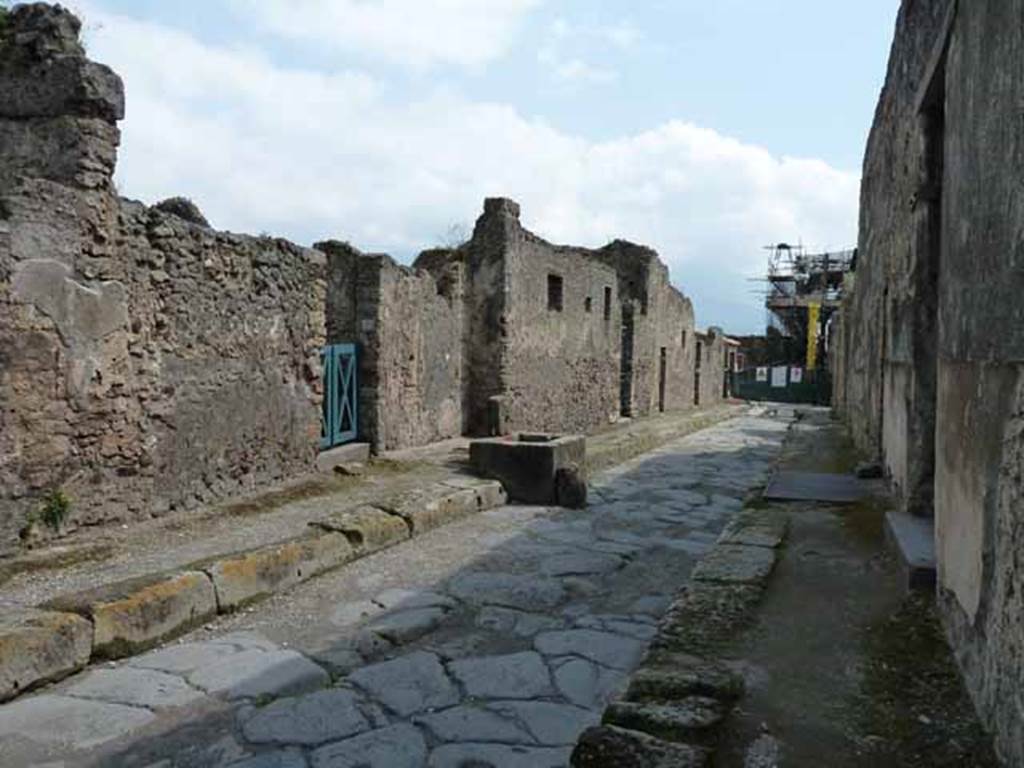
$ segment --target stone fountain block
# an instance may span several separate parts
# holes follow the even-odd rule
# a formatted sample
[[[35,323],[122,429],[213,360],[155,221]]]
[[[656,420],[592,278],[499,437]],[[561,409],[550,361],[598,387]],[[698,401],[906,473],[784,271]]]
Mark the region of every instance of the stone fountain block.
[[[560,469],[578,473],[581,477],[585,474],[586,452],[585,436],[579,435],[561,435],[541,433],[520,433],[515,435],[473,440],[470,446],[470,459],[477,473],[484,477],[500,481],[511,500],[532,504],[559,504],[556,477]]]

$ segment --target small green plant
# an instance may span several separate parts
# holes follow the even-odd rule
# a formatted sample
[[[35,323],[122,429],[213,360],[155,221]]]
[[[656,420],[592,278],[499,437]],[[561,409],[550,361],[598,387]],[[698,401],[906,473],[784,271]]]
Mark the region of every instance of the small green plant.
[[[72,502],[62,489],[56,487],[44,497],[39,510],[39,520],[55,532],[59,530],[69,514]]]

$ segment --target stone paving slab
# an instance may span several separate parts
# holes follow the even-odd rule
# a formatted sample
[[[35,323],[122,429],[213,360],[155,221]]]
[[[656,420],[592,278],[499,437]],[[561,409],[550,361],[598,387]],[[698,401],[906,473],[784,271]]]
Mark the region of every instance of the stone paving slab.
[[[476,699],[532,699],[550,695],[553,691],[549,671],[540,655],[529,651],[508,655],[465,659],[452,662],[448,669],[467,695]]]
[[[763,495],[766,500],[787,501],[801,500],[834,503],[852,503],[871,496],[877,487],[876,483],[860,479],[852,475],[790,471],[780,471],[773,476]]]
[[[62,689],[63,695],[86,699],[146,708],[152,710],[171,709],[194,704],[205,698],[204,693],[178,676],[154,670],[126,667],[112,669],[100,668],[89,671],[80,680]]]
[[[244,720],[242,726],[243,735],[251,744],[267,744],[316,746],[354,736],[387,724],[383,714],[353,691],[344,689],[331,689],[316,692],[306,696],[280,699],[249,714]]]
[[[187,678],[191,684],[212,695],[230,700],[255,699],[267,696],[286,696],[316,689],[329,684],[329,676],[323,669],[298,652],[286,650],[271,651],[255,650],[246,650],[197,669],[190,673]]]
[[[416,652],[396,659],[365,667],[351,674],[348,681],[364,690],[387,708],[402,716],[407,716],[428,710],[451,706],[457,703],[460,697],[458,692],[435,654],[423,652]]]
[[[312,753],[310,761],[313,768],[422,768],[426,763],[428,752],[425,739],[417,728],[406,724],[398,724],[350,738],[321,748]]]
[[[570,749],[566,748],[559,749],[526,747],[484,743],[464,743],[441,746],[430,755],[429,768],[467,768],[471,766],[501,766],[501,768],[562,768],[567,765]]]
[[[44,694],[11,702],[0,709],[0,744],[5,744],[3,753],[10,754],[20,741],[56,747],[71,746],[77,749],[87,749],[119,737],[151,723],[156,717],[154,713],[144,708],[128,706],[121,704],[91,701],[54,694]]]

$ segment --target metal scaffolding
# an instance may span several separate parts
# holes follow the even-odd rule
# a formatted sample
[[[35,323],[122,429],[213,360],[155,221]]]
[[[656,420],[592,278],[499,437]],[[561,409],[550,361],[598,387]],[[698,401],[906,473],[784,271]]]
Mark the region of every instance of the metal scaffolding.
[[[834,313],[840,306],[846,276],[856,269],[857,249],[810,254],[802,245],[778,244],[764,247],[769,254],[767,277],[759,279],[765,283],[764,295],[768,327],[793,340],[800,349],[807,349],[805,363],[807,369],[824,365],[827,352],[823,331]]]

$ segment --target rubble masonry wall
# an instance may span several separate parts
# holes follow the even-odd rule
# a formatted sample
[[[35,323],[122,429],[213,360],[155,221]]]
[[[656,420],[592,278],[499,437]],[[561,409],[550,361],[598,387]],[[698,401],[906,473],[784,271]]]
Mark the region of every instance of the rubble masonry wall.
[[[121,82],[111,70],[87,60],[78,42],[78,20],[64,10],[40,4],[15,7],[0,30],[0,550],[13,545],[45,494],[59,488],[71,499],[68,527],[141,519],[210,502],[311,468],[318,440],[319,382],[317,351],[324,339],[324,257],[284,241],[225,234],[117,196],[112,180],[124,104]]]

